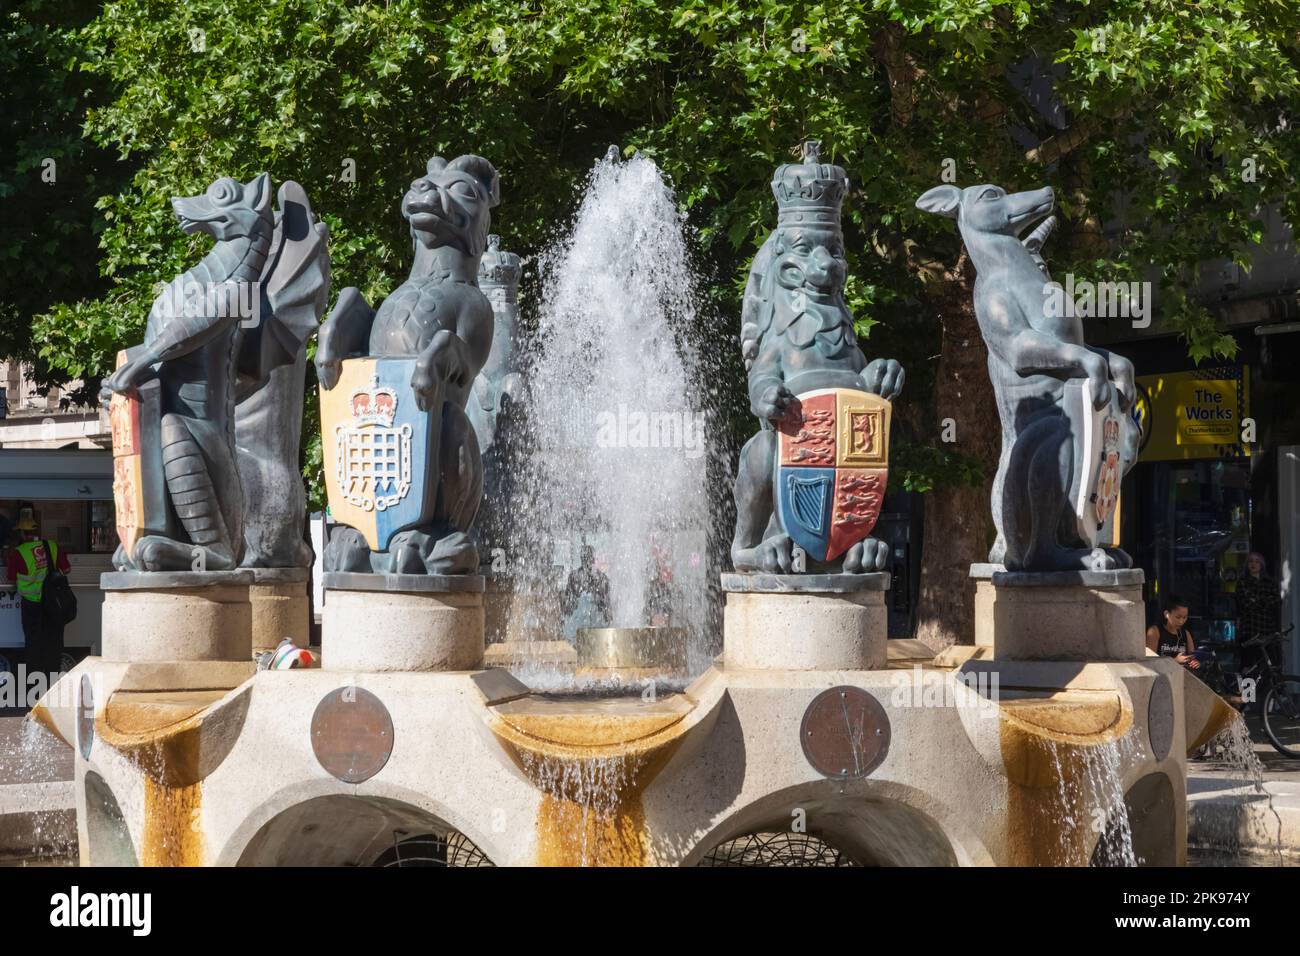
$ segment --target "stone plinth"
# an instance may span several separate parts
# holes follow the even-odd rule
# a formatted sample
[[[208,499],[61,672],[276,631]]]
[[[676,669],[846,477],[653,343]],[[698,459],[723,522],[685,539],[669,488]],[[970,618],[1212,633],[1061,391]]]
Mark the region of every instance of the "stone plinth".
[[[733,573],[720,576],[726,597],[724,617],[724,665],[725,669],[798,670],[862,670],[882,668],[886,665],[887,617],[885,597],[890,581],[889,573],[805,575],[781,575]]]
[[[309,568],[252,568],[253,582],[249,589],[249,599],[251,607],[252,649],[254,654],[274,649],[283,638],[290,638],[297,647],[307,647],[310,642],[310,608],[307,591],[311,573]]]
[[[481,668],[484,654],[484,579],[477,575],[388,575],[340,572],[324,574],[325,601],[322,616],[322,666],[325,670],[359,672],[462,671]]]
[[[1007,572],[999,565],[978,564],[971,567],[970,576],[976,580],[975,613],[975,644],[992,649],[994,660],[1081,660],[1136,661],[1145,658],[1145,611],[1142,592],[1144,573],[1140,568],[1109,571]]]
[[[248,592],[254,575],[246,570],[219,572],[112,572],[101,575],[101,588],[104,593],[102,617],[102,656],[105,661],[142,662],[250,661],[252,654],[251,631],[252,615]]]

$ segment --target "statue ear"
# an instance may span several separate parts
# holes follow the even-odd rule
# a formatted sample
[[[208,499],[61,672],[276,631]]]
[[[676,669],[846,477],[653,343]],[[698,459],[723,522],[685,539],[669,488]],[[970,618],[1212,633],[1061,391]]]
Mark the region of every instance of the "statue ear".
[[[428,175],[435,176],[443,170],[447,165],[447,160],[439,156],[436,156],[429,159],[426,167]]]
[[[270,175],[264,171],[245,185],[244,190],[245,195],[248,199],[248,205],[259,212],[263,212],[268,208],[270,201]]]
[[[924,211],[955,219],[957,218],[961,195],[961,191],[953,185],[945,184],[933,188],[929,190],[916,200],[915,206]]]
[[[483,188],[488,201],[488,208],[494,208],[499,204],[500,198],[499,174],[491,162],[483,157],[471,154],[467,154],[457,158],[451,165],[452,168],[466,171],[476,178]]]

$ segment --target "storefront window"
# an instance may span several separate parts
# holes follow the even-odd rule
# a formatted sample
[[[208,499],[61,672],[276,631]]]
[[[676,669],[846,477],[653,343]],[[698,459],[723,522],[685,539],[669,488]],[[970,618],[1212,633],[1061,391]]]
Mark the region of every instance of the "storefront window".
[[[1157,603],[1165,594],[1177,594],[1189,603],[1189,626],[1196,639],[1232,640],[1235,635],[1233,595],[1251,545],[1250,460],[1240,459],[1153,463],[1143,466],[1140,564],[1149,570],[1154,583],[1151,596]]]
[[[108,501],[95,501],[87,503],[89,512],[88,521],[89,536],[88,549],[91,553],[113,553],[118,545],[118,537],[115,524],[115,514],[113,502]]]

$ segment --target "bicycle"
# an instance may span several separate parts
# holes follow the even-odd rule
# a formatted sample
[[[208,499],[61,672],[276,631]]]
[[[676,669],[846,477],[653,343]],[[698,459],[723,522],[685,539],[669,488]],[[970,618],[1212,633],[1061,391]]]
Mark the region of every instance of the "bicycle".
[[[1282,673],[1282,664],[1276,663],[1272,649],[1283,642],[1295,628],[1293,624],[1285,630],[1253,637],[1240,643],[1203,641],[1198,649],[1252,648],[1260,651],[1257,660],[1246,668],[1235,671],[1224,669],[1214,654],[1202,659],[1203,672],[1201,679],[1222,696],[1228,697],[1226,690],[1233,680],[1242,699],[1240,704],[1228,701],[1243,712],[1253,703],[1257,705],[1264,731],[1275,750],[1289,758],[1300,759],[1300,676]]]

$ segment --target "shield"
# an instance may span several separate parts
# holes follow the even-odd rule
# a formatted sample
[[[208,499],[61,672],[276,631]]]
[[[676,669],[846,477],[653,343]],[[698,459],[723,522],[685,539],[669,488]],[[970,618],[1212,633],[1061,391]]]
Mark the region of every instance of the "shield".
[[[1111,384],[1109,399],[1102,408],[1096,410],[1088,396],[1087,382],[1084,378],[1067,381],[1062,405],[1070,419],[1074,443],[1075,461],[1080,463],[1072,477],[1071,500],[1080,536],[1090,547],[1098,546],[1101,530],[1117,504],[1123,472],[1120,443],[1122,410],[1118,390]]]
[[[888,446],[891,404],[879,396],[853,388],[824,388],[802,392],[778,426],[779,442],[776,481],[777,514],[785,532],[813,559],[824,562],[835,559],[869,535],[876,522],[882,506],[888,475]]]
[[[136,542],[148,534],[171,536],[171,518],[161,453],[161,397],[159,380],[152,378],[138,385],[136,396],[114,394],[108,407],[113,446],[115,523],[119,540],[128,556],[133,556]],[[118,352],[117,367],[121,367],[139,350],[139,346]]]
[[[442,402],[435,400],[429,413],[420,411],[410,385],[416,358],[361,358],[342,361],[341,377],[333,389],[320,391],[323,462],[330,513],[339,522],[359,530],[373,551],[386,551],[393,534],[431,520],[436,498]]]

